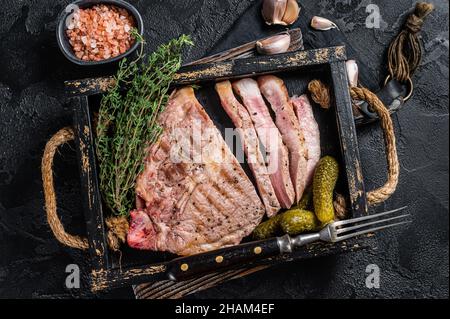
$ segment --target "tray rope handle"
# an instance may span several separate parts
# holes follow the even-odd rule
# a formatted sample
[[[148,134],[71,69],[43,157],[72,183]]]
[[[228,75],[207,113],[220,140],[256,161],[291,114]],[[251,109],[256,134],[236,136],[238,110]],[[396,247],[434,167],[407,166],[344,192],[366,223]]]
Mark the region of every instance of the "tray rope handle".
[[[72,248],[86,250],[89,246],[87,238],[67,233],[57,214],[57,206],[56,195],[54,187],[53,172],[53,163],[56,150],[61,146],[73,140],[75,136],[73,129],[70,127],[65,127],[57,132],[47,143],[45,148],[41,166],[45,203],[46,214],[48,223],[56,239],[61,243]],[[108,216],[105,221],[108,228],[107,238],[108,246],[114,251],[118,251],[121,243],[126,242],[126,235],[128,231],[128,220],[124,217],[112,216]]]
[[[379,116],[385,144],[388,173],[388,178],[384,185],[367,193],[367,197],[369,205],[377,205],[387,200],[395,191],[398,184],[400,167],[398,157],[396,145],[396,138],[393,123],[390,114],[388,110],[381,101],[376,94],[365,88],[352,87],[350,93],[353,100],[365,100]]]
[[[42,165],[41,167],[46,211],[48,223],[54,235],[59,242],[70,247],[84,250],[89,247],[87,239],[76,235],[72,235],[66,232],[57,214],[57,207],[56,196],[54,187],[53,172],[53,165],[55,153],[59,146],[61,146],[74,139],[74,134],[73,129],[69,127],[65,127],[59,131],[47,142],[42,159]]]

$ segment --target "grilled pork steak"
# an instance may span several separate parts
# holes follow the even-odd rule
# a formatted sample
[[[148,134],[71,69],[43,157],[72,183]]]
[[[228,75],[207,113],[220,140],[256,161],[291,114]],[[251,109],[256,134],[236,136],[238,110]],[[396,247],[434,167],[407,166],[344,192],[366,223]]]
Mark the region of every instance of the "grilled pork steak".
[[[262,93],[271,105],[276,117],[275,121],[277,126],[281,133],[283,141],[286,145],[289,151],[289,157],[290,173],[296,196],[296,203],[300,200],[303,194],[305,188],[307,165],[307,157],[305,145],[305,140],[301,130],[286,88],[283,81],[278,77],[271,75],[258,77],[259,87]]]
[[[144,170],[137,179],[136,192],[145,207],[132,211],[130,228],[127,239],[129,246],[140,249],[167,251],[181,255],[189,255],[237,244],[259,224],[264,214],[264,207],[253,186],[213,123],[195,97],[193,88],[187,87],[177,91],[172,95],[166,108],[159,118],[159,122],[163,129],[159,142],[149,147]]]
[[[253,126],[250,116],[244,106],[238,101],[234,95],[230,81],[224,81],[216,84],[215,88],[220,98],[222,106],[234,124],[242,142],[242,146],[247,159],[248,164],[253,173],[259,193],[263,201],[268,216],[270,217],[276,214],[281,208],[270,180],[270,177],[261,151],[257,134]]]
[[[298,97],[293,97],[291,100],[293,104],[295,112],[299,122],[300,128],[303,134],[307,151],[307,163],[306,182],[306,186],[311,184],[316,166],[321,157],[320,136],[319,126],[315,120],[312,108],[307,95],[303,95]]]
[[[259,138],[265,149],[267,155],[268,169],[270,176],[271,182],[281,207],[289,209],[292,205],[295,197],[295,193],[289,173],[289,164],[288,151],[286,147],[282,142],[282,138],[270,115],[269,111],[262,96],[256,81],[250,78],[246,78],[232,83],[233,88],[241,98],[250,115]]]

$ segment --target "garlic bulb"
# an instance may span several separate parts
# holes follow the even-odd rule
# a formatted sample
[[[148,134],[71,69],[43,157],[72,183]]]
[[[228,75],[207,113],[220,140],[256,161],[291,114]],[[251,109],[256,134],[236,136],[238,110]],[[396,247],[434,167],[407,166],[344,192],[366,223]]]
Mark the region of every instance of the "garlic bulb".
[[[287,3],[286,10],[283,16],[282,21],[286,23],[287,25],[291,25],[292,24],[298,19],[300,11],[300,8],[296,0],[288,0]]]
[[[324,31],[329,30],[334,28],[338,28],[336,24],[333,22],[327,19],[322,17],[314,16],[311,21],[311,27],[317,30]]]
[[[291,40],[290,34],[286,33],[278,35],[265,39],[256,42],[257,51],[261,54],[265,55],[269,55],[282,53],[286,52],[289,48]]]
[[[296,0],[263,0],[262,14],[265,21],[269,26],[273,24],[278,25],[290,25],[294,23],[298,18],[300,12],[300,8]]]
[[[358,84],[358,66],[355,60],[349,60],[346,62],[346,66],[349,82],[350,86],[352,87],[356,87]]]

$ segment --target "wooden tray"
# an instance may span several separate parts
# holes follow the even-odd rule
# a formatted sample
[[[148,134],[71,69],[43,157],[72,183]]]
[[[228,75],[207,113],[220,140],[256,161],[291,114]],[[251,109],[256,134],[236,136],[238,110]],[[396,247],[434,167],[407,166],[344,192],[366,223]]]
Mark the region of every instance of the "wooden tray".
[[[220,130],[233,125],[221,107],[213,87],[214,81],[222,79],[232,79],[263,74],[277,73],[285,82],[291,96],[305,93],[307,84],[312,78],[318,78],[327,83],[333,88],[333,100],[336,106],[327,111],[315,108],[315,116],[321,131],[322,155],[332,155],[340,160],[342,171],[338,185],[339,192],[347,196],[353,218],[367,213],[367,203],[360,160],[355,126],[345,64],[346,58],[345,47],[341,46],[306,51],[298,51],[272,56],[262,56],[182,67],[176,76],[175,85],[201,83],[201,88],[197,92],[197,98]],[[120,286],[163,280],[167,262],[176,256],[162,252],[140,251],[124,247],[121,255],[112,252],[107,248],[104,218],[109,213],[102,203],[100,193],[94,144],[93,115],[98,109],[103,89],[101,78],[67,82],[67,86],[74,105],[74,118],[84,208],[91,261],[91,290],[95,292]],[[297,249],[291,254],[268,259],[247,266],[260,266],[354,250],[368,246],[366,237],[334,245],[318,243]],[[94,85],[95,89],[89,90],[86,84]],[[250,179],[253,179],[248,169],[244,166]]]

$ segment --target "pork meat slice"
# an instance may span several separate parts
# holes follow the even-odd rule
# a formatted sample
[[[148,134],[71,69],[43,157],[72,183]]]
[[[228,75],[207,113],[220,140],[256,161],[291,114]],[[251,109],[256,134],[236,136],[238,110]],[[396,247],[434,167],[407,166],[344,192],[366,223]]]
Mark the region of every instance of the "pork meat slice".
[[[307,95],[300,95],[302,96],[292,98],[291,100],[293,104],[295,112],[299,122],[300,128],[305,139],[305,143],[307,150],[307,162],[306,185],[307,186],[311,185],[315,169],[321,156],[320,135],[319,127],[314,117],[313,110]]]
[[[177,91],[172,95],[166,108],[157,120],[164,130],[159,141],[148,148],[143,172],[137,177],[136,192],[144,206],[131,212],[131,221],[127,239],[129,246],[135,248],[170,252],[181,255],[189,255],[237,244],[259,224],[264,214],[264,207],[253,185],[232,153],[209,117],[197,100],[191,86]]]
[[[222,106],[232,121],[240,137],[242,146],[249,166],[252,171],[255,178],[256,185],[265,207],[267,216],[270,217],[276,214],[281,208],[270,180],[270,176],[267,169],[265,160],[261,152],[258,137],[248,112],[242,104],[235,98],[230,81],[224,81],[216,84],[215,88],[220,98]]]
[[[240,97],[249,113],[260,141],[264,148],[264,152],[268,166],[268,171],[270,175],[270,179],[276,195],[281,207],[286,208],[290,208],[294,201],[295,193],[289,173],[289,162],[288,151],[285,145],[283,144],[281,135],[274,123],[259,89],[257,82],[249,77],[241,80],[237,81],[232,84],[233,88]]]
[[[289,157],[290,173],[296,196],[296,203],[300,200],[303,194],[305,187],[307,167],[307,157],[305,145],[305,140],[301,130],[286,88],[283,81],[278,77],[271,75],[258,77],[258,82],[260,90],[271,106],[275,114],[275,123],[281,133],[283,141],[286,145],[289,151]]]

